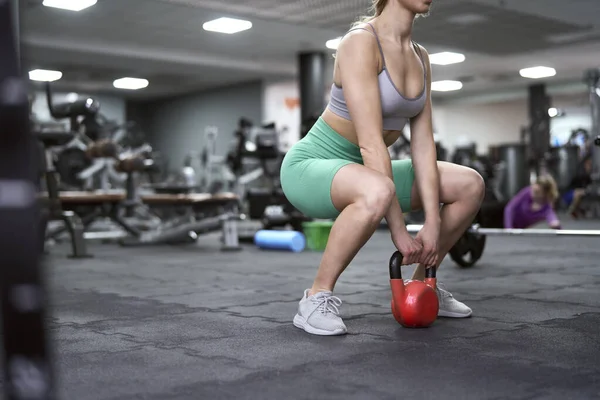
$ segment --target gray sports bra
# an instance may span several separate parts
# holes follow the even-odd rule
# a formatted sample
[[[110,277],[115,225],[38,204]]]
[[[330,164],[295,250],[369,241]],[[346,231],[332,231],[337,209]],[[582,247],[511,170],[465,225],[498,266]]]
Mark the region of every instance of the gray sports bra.
[[[372,30],[364,28],[353,28],[356,29],[362,29],[373,34],[375,37],[379,48],[383,63],[383,70],[379,73],[378,78],[384,130],[402,130],[410,118],[417,116],[423,110],[426,100],[426,93],[427,71],[419,48],[413,41],[413,45],[422,63],[424,72],[424,83],[422,92],[417,98],[406,98],[400,93],[394,84],[385,64],[385,60],[382,47],[377,34],[373,26],[368,23]],[[333,83],[331,89],[330,99],[328,107],[333,113],[347,120],[351,119],[343,92],[343,88],[337,86]]]

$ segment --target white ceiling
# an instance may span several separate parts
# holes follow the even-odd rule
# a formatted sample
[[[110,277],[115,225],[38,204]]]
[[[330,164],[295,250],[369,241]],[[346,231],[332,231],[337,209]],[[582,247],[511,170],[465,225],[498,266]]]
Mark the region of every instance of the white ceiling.
[[[59,69],[65,73],[59,85],[64,89],[88,92],[117,92],[112,87],[112,80],[126,75],[150,79],[150,86],[142,91],[124,93],[132,97],[153,98],[222,86],[250,80],[290,78],[296,75],[296,55],[298,51],[315,50],[327,51],[325,42],[342,34],[355,19],[366,10],[370,0],[99,0],[96,6],[78,13],[41,7],[41,0],[22,0],[21,18],[23,53],[27,67]],[[463,91],[442,95],[447,97],[489,93],[524,87],[533,82],[519,77],[518,70],[527,66],[545,65],[557,68],[557,76],[548,80],[550,84],[581,82],[584,69],[600,66],[600,0],[434,0],[431,16],[416,21],[414,38],[431,51],[460,51],[467,56],[466,62],[449,66],[434,66],[433,79],[461,79],[464,83]],[[253,21],[253,29],[234,35],[226,35],[203,31],[202,23],[220,16],[242,17]],[[465,24],[474,15],[484,21]]]

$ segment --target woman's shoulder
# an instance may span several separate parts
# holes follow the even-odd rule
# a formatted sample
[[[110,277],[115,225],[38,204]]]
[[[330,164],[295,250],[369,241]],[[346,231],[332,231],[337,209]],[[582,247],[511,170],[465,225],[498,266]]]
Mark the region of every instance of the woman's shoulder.
[[[373,32],[368,27],[369,25],[365,23],[366,27],[359,25],[349,30],[341,39],[337,48],[337,53],[350,50],[351,52],[357,51],[361,52],[367,50],[377,50],[377,40]]]

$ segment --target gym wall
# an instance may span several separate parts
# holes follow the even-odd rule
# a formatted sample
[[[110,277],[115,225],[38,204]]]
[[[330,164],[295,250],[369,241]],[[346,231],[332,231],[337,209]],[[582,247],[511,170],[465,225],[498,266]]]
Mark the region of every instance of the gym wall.
[[[267,80],[263,81],[262,99],[262,118],[264,122],[274,122],[280,134],[280,149],[285,152],[295,143],[299,140],[300,136],[301,113],[300,110],[300,93],[298,80],[289,79],[287,80]],[[324,104],[329,101],[330,89],[333,82],[333,77],[334,59],[331,53],[326,53],[325,73],[325,83],[323,88]]]
[[[519,141],[521,128],[529,123],[527,98],[521,98],[505,101],[487,102],[483,104],[472,104],[467,101],[434,105],[434,122],[435,130],[443,144],[451,153],[455,147],[466,143],[475,142],[479,153],[486,153],[490,145]],[[551,119],[551,135],[557,137],[561,143],[570,135],[573,129],[580,128],[590,129],[591,121],[589,101],[586,93],[583,92],[579,94],[559,95],[552,96],[552,105],[564,111],[566,115]]]
[[[81,96],[88,96],[92,97],[100,102],[100,113],[107,117],[109,119],[121,124],[126,121],[126,103],[124,99],[117,96],[89,94],[81,94]],[[54,121],[49,112],[47,105],[46,93],[43,91],[36,91],[32,108],[33,112],[40,121]],[[56,103],[62,102],[66,101],[67,93],[54,93],[53,98]]]
[[[233,133],[237,126],[238,120],[241,116],[248,118],[258,124],[262,123],[262,83],[257,81],[197,93],[158,101],[146,104],[144,115],[147,123],[143,125],[146,129],[147,138],[154,148],[159,151],[170,160],[170,166],[175,169],[182,165],[185,155],[192,150],[200,151],[204,142],[204,130],[206,126],[216,126],[218,130],[217,154],[223,155],[228,151],[233,139]]]
[[[301,119],[300,108],[300,97],[299,88],[297,82],[293,80],[273,82],[265,81],[263,84],[262,107],[262,121],[267,122],[274,122],[279,134],[279,144],[281,150],[286,151],[295,143],[299,140]]]

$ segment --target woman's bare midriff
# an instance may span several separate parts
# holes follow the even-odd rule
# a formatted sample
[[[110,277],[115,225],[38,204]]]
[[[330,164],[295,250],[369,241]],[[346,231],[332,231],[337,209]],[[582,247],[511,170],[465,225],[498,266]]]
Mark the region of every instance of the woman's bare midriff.
[[[359,145],[357,136],[353,122],[340,117],[332,112],[327,108],[322,115],[323,120],[334,130],[342,136],[354,144]],[[384,130],[382,133],[384,142],[388,148],[401,136],[402,132],[395,130]]]

